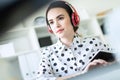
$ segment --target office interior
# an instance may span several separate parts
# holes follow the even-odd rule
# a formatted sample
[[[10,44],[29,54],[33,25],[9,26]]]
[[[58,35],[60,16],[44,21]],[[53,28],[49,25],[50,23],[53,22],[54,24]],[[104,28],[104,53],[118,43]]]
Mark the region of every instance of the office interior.
[[[41,58],[41,54],[40,54],[43,48],[50,45],[55,43],[57,39],[54,35],[49,33],[48,30],[45,20],[45,12],[48,6],[49,5],[46,5],[41,8],[30,15],[23,20],[22,20],[18,23],[5,32],[0,37],[0,80],[32,80],[35,76],[36,74],[34,73]],[[116,59],[117,57],[118,62],[120,62],[119,57],[120,59],[120,53],[119,48],[120,50],[119,41],[119,31],[114,31],[115,30],[110,26],[118,26],[120,25],[118,20],[120,20],[119,14],[118,15],[114,18],[109,18],[109,14],[114,13],[118,11],[118,14],[120,11],[120,0],[65,0],[67,1],[73,5],[77,11],[80,17],[80,23],[78,31],[79,34],[81,34],[86,37],[87,36],[96,36],[100,38],[103,42],[109,44],[114,49],[117,56]],[[98,80],[102,79],[107,80],[119,80],[120,78],[119,74],[120,70],[120,65],[113,64],[117,66],[114,66],[102,69],[97,69],[91,72],[81,76],[81,79],[84,80]],[[118,22],[118,23],[114,23],[117,25],[111,24],[108,19],[114,19],[113,22]],[[76,76],[78,77],[72,78],[69,80],[79,80],[80,76]],[[101,72],[102,73],[96,73],[97,70]],[[94,75],[97,75],[94,77],[90,77]],[[113,29],[113,34],[114,33],[113,35],[112,32]],[[110,30],[108,29],[112,29],[112,30]],[[106,33],[108,32],[109,34]]]

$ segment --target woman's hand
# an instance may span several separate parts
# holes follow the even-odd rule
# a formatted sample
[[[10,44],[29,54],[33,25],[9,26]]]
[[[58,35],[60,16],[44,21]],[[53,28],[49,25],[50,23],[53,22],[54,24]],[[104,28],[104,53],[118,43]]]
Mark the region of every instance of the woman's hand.
[[[91,69],[101,66],[104,66],[108,64],[109,63],[104,60],[100,59],[96,59],[94,60],[87,65],[87,66],[83,72],[84,73]]]
[[[84,71],[82,73],[78,73],[76,74],[63,77],[59,77],[55,80],[64,80],[68,79],[72,77],[74,77],[78,75],[83,74],[89,70],[90,70],[97,67],[102,66],[104,66],[108,64],[109,63],[104,60],[100,59],[96,59],[94,60],[88,64]]]

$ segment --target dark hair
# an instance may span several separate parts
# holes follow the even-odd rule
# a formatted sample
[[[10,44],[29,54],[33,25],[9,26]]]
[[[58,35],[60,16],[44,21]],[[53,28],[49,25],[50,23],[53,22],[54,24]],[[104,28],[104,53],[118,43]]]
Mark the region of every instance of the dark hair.
[[[70,3],[66,4],[68,3],[64,1],[53,1],[49,6],[46,12],[46,19],[47,25],[49,25],[47,17],[47,15],[50,9],[55,8],[59,8],[57,7],[65,9],[67,12],[70,18],[70,20],[73,26],[74,32],[75,30],[75,33],[78,28],[78,26],[74,26],[72,22],[72,16],[73,10],[72,10],[70,5],[67,5]]]

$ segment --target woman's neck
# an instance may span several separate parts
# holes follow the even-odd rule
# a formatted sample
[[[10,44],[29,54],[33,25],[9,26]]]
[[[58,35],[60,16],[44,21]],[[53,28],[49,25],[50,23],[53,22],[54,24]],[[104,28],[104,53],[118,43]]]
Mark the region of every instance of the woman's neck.
[[[60,41],[68,47],[70,47],[70,46],[73,41],[74,35],[76,34],[71,34],[73,35],[70,35],[64,38],[61,38]]]

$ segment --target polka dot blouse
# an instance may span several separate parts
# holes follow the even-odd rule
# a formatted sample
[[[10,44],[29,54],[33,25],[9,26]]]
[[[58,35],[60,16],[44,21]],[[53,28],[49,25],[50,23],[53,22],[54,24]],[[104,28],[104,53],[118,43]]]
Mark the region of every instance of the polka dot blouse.
[[[73,42],[72,42],[70,47],[68,47],[61,43],[59,39],[57,43],[45,48],[42,53],[42,59],[39,65],[38,80],[55,80],[57,76],[58,77],[61,77],[69,75],[82,71],[86,66],[94,57],[99,51],[104,51],[109,52],[110,50],[110,49],[107,45],[102,43],[99,39],[94,37],[80,38],[78,34],[75,34],[74,37]]]

